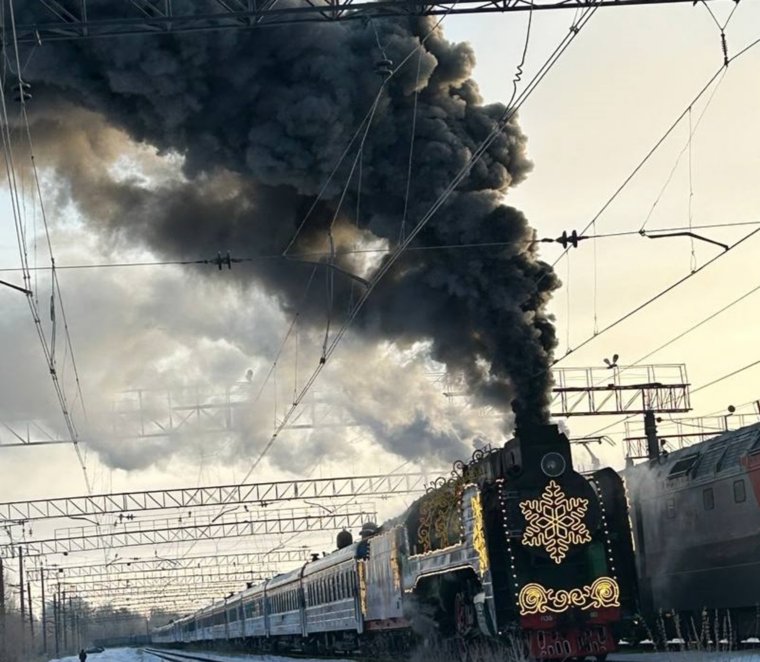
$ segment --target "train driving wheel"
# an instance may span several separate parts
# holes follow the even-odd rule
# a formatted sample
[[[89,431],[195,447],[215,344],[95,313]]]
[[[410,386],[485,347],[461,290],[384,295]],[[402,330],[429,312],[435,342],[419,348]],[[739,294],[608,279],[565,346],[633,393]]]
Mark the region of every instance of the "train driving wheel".
[[[460,591],[455,595],[454,602],[454,617],[456,633],[457,637],[467,638],[474,634],[476,623],[476,618],[474,606],[468,595],[465,591]]]

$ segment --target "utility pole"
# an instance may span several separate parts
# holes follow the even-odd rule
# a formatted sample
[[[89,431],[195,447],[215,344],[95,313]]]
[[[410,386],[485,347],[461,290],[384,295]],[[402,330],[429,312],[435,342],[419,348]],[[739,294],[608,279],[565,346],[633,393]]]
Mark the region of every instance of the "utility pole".
[[[63,633],[63,648],[65,654],[68,649],[67,625],[66,618],[66,592],[64,588],[62,591],[62,598],[59,602],[59,609],[60,617]]]
[[[40,577],[41,579],[41,591],[42,603],[41,616],[42,620],[41,625],[42,635],[43,653],[47,655],[47,626],[46,611],[45,578],[45,570],[43,565]]]
[[[21,628],[22,640],[23,638],[23,629],[25,618],[25,599],[24,582],[23,559],[23,549],[20,545],[18,549],[19,555],[19,581]]]
[[[657,428],[655,414],[651,409],[644,412],[644,422],[645,434],[647,441],[647,455],[649,460],[655,460],[659,458],[660,452],[660,447],[657,432]]]
[[[75,612],[72,604],[73,598],[70,593],[69,598],[69,613],[70,617],[71,637],[71,642],[73,648],[76,644],[76,640],[75,617]]]
[[[34,648],[34,625],[32,605],[31,582],[27,576],[27,594],[28,600],[29,622],[30,634],[32,647]]]
[[[5,659],[5,593],[4,570],[3,560],[0,556],[0,658]]]
[[[60,584],[58,584],[54,598],[54,614],[55,636],[55,646],[56,658],[60,657]]]

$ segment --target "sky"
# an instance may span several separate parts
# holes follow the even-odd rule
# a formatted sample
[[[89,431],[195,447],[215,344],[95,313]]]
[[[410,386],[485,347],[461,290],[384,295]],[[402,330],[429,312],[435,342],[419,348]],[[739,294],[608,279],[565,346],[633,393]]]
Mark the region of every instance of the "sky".
[[[214,268],[158,267],[58,271],[87,411],[85,419],[58,327],[57,354],[74,417],[87,438],[81,449],[94,492],[232,483],[242,480],[299,387],[318,361],[322,337],[311,329],[289,330],[291,320],[270,292],[244,286]],[[505,202],[521,210],[541,238],[583,230],[723,63],[719,31],[703,4],[600,9],[518,112],[533,168],[524,181],[509,189]],[[330,417],[345,411],[365,426],[284,432],[250,479],[340,475],[426,469],[443,471],[477,440],[499,442],[503,434],[497,421],[450,401],[430,373],[441,369],[425,358],[424,346],[400,348],[349,333],[314,385],[315,397],[326,399]],[[585,241],[556,264],[562,284],[550,304],[557,330],[559,367],[603,367],[603,359],[619,353],[621,367],[635,361],[760,284],[760,232],[650,306],[594,339],[594,328],[602,329],[721,252],[720,247],[682,237],[654,240],[636,235]],[[730,64],[634,178],[596,220],[592,230],[599,234],[689,226],[760,221],[760,191],[754,179],[760,165],[760,91],[756,83],[760,46]],[[52,433],[60,432],[60,415],[23,295],[0,288],[0,369],[5,378],[0,420],[17,427],[34,418]],[[178,441],[134,439],[114,410],[134,402],[126,389],[154,389],[146,398],[160,415],[168,391],[191,402],[196,388],[218,397],[231,387],[249,397],[258,392],[286,335],[278,362],[253,408],[244,412],[245,435],[187,435]],[[693,389],[758,359],[754,333],[759,299],[756,293],[643,363],[685,365]],[[477,58],[473,75],[486,102],[508,101],[529,18],[522,14],[447,17],[442,25],[448,40],[470,42]],[[75,451],[64,445],[0,450],[0,501],[85,493],[85,485]],[[58,265],[162,259],[123,235],[103,237],[84,221],[62,188],[48,178],[43,189]],[[106,131],[92,154],[108,153],[112,168],[131,176],[166,182],[177,176],[174,158]],[[702,416],[758,399],[756,367],[692,395],[692,416]],[[559,11],[534,14],[522,81],[528,80],[567,31],[574,13]],[[603,461],[620,468],[624,457],[622,416],[565,419],[572,437],[588,436],[601,428],[615,443],[598,448]],[[760,4],[742,0],[725,31],[729,55],[760,38]],[[8,193],[0,201],[6,211],[0,231],[0,269],[19,266]],[[731,245],[760,225],[698,230],[705,237]],[[50,286],[42,273],[37,284],[41,309],[47,317]],[[541,257],[552,264],[562,256],[558,244],[540,244]],[[710,5],[721,23],[735,3],[719,1]],[[380,504],[381,517],[393,515],[403,504]],[[40,229],[39,216],[29,214],[30,235]],[[38,239],[39,261],[44,264],[44,244]],[[17,283],[17,271],[0,277]],[[227,247],[209,246],[209,257]],[[245,265],[233,267],[245,279]],[[579,449],[577,463],[589,462]],[[455,441],[464,428],[470,436]]]

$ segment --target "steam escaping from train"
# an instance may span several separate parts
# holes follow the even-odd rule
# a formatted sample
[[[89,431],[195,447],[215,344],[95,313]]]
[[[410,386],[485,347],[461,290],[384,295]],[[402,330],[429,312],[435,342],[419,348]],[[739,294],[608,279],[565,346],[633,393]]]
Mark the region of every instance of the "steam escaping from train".
[[[345,251],[374,243],[394,247],[425,214],[494,127],[505,108],[500,104],[484,105],[471,75],[475,58],[469,45],[448,43],[430,18],[406,18],[360,23],[293,25],[289,27],[56,43],[37,48],[24,76],[33,84],[32,121],[41,157],[47,152],[60,194],[75,205],[104,236],[145,246],[170,258],[205,256],[230,248],[234,256],[280,255],[306,219],[285,260],[259,260],[230,274],[264,287],[315,329],[324,329],[326,313],[324,282],[330,281],[329,308],[338,320],[356,299],[361,286],[332,269],[317,267],[314,290],[304,298],[304,287],[320,258],[303,256],[328,250],[330,226],[340,269],[370,276],[378,262],[368,264]],[[518,425],[547,421],[554,331],[546,306],[559,281],[549,266],[537,258],[533,232],[521,212],[502,203],[504,194],[530,171],[524,135],[513,118],[416,239],[411,248],[495,243],[499,246],[407,251],[383,279],[354,324],[367,341],[390,341],[403,348],[421,341],[429,343],[431,357],[463,377],[478,401],[506,410],[511,403]],[[123,129],[131,139],[181,157],[182,176],[156,181],[143,179],[118,166],[118,151],[97,142],[103,127]],[[352,150],[320,196],[337,161],[377,99],[361,153]],[[385,85],[375,66],[380,58],[399,63],[413,51],[413,55]],[[71,139],[74,127],[86,127],[87,144]],[[102,153],[104,165],[81,160],[84,154]]]

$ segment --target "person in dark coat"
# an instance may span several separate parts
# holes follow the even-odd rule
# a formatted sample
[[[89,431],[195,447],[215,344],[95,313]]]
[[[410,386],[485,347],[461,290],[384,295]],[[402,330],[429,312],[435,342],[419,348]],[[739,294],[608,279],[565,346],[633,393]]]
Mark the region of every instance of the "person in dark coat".
[[[78,657],[79,657],[80,662],[85,662],[87,658],[87,654],[84,649],[81,649]]]

